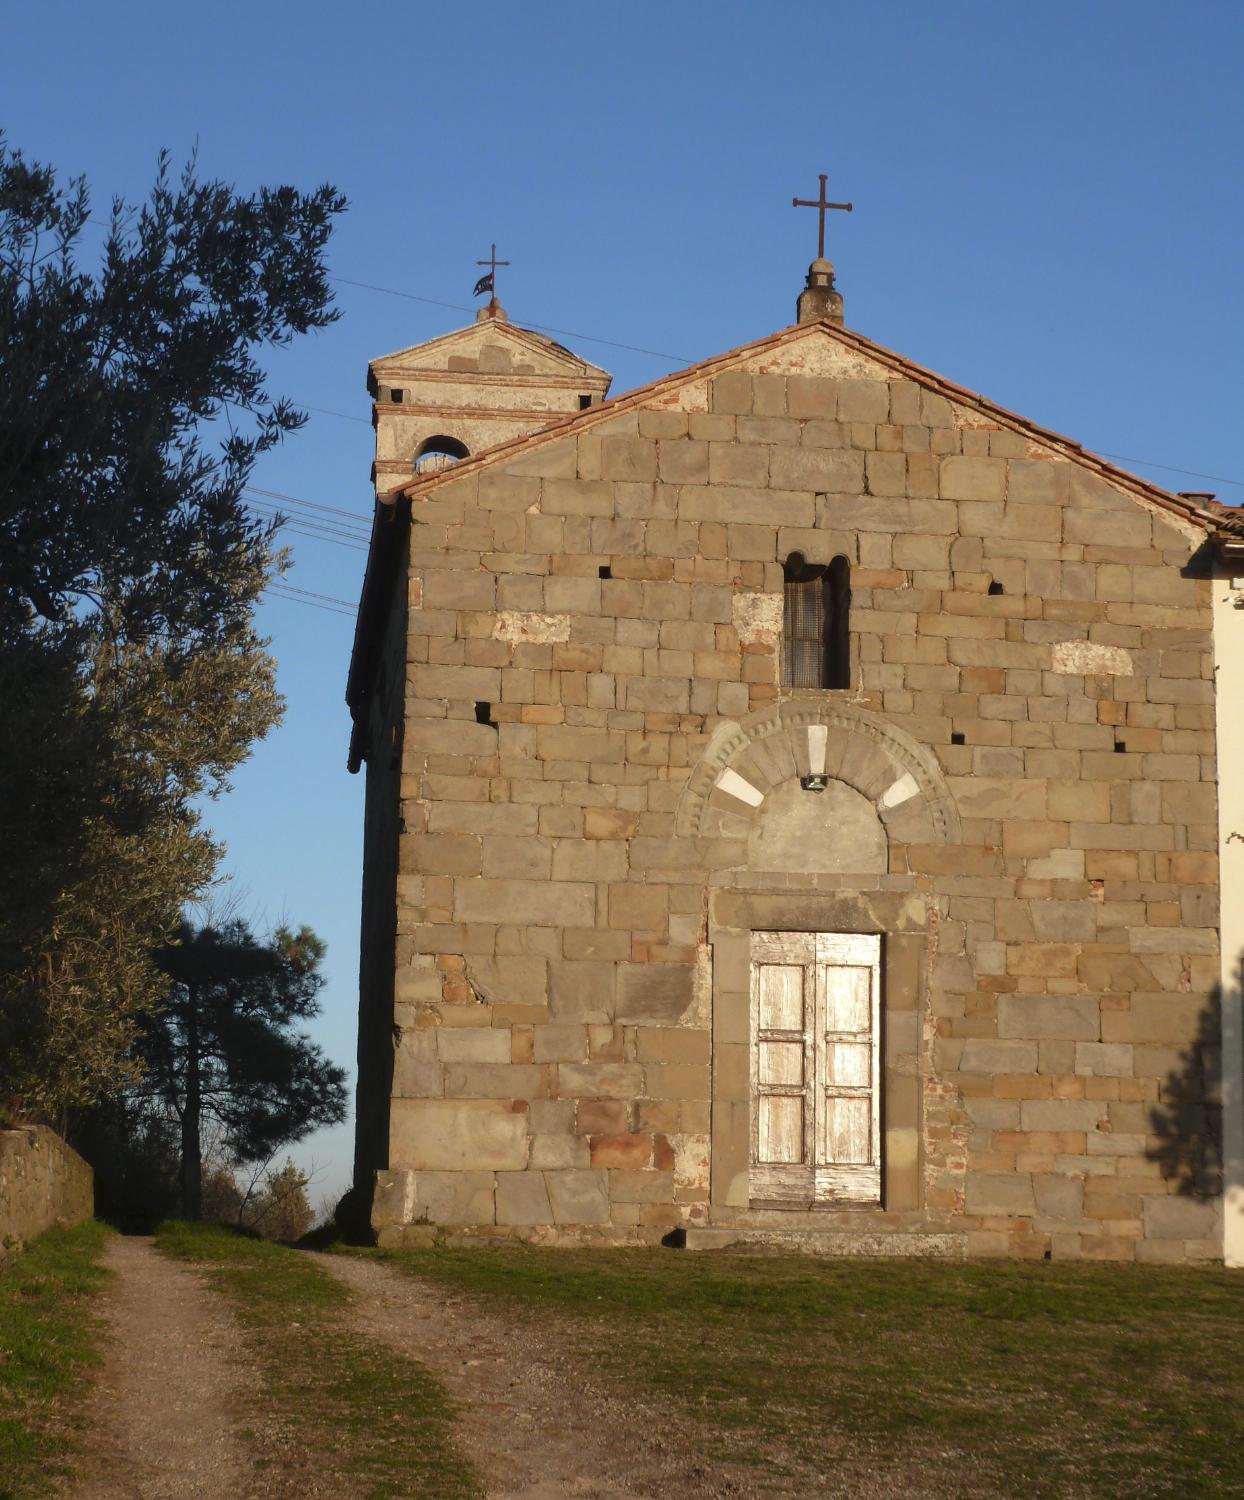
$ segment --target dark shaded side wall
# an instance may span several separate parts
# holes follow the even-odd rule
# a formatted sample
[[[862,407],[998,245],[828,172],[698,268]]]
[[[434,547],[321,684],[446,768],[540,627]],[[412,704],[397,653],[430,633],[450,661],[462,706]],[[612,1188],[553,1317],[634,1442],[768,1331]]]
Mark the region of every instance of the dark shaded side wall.
[[[388,1166],[389,1105],[393,1068],[394,984],[399,836],[401,831],[400,770],[404,708],[405,647],[407,603],[404,581],[397,582],[390,600],[375,677],[367,702],[365,820],[364,828],[354,1184],[370,1203],[375,1172]],[[404,542],[398,580],[406,579],[408,547]]]

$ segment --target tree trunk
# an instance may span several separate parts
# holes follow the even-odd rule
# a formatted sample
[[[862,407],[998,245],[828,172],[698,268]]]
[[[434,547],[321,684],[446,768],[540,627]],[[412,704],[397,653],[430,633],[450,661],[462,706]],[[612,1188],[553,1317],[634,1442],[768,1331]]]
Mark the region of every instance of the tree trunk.
[[[202,1177],[200,1063],[197,1021],[192,1000],[187,1009],[186,1040],[185,1100],[181,1122],[181,1202],[183,1218],[196,1221],[202,1218]]]

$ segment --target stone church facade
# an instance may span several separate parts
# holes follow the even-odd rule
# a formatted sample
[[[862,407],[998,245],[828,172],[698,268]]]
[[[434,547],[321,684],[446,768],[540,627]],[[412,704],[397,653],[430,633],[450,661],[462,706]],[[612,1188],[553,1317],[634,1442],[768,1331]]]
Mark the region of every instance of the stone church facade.
[[[795,326],[609,401],[606,374],[489,308],[473,327],[375,363],[378,507],[350,679],[353,769],[367,769],[357,1185],[374,1188],[373,1223],[383,1243],[420,1243],[436,1235],[575,1243],[800,1244],[836,1253],[1202,1259],[1222,1256],[1217,1010],[1220,985],[1213,607],[1218,506],[1160,490],[844,328],[827,263],[814,262]]]

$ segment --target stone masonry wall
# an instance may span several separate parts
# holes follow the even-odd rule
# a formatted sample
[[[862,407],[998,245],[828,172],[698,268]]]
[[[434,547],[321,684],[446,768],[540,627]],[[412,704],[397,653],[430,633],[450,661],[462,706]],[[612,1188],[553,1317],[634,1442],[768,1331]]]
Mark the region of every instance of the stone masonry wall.
[[[25,1243],[57,1224],[72,1226],[91,1216],[94,1209],[92,1169],[57,1134],[44,1126],[26,1126],[0,1130],[0,1266]]]
[[[1218,1256],[1212,997],[1218,975],[1213,686],[1208,583],[1189,564],[1200,537],[1021,428],[954,402],[811,329],[805,339],[435,486],[414,502],[404,751],[390,1170],[380,1176],[374,1222],[390,1242],[430,1233],[652,1241],[678,1225],[808,1234],[867,1250],[889,1237],[915,1251],[1168,1259]],[[886,1188],[881,1206],[785,1215],[746,1200],[746,1036],[737,1020],[749,927],[881,931],[886,948]],[[842,806],[886,808],[895,777],[911,770],[910,804],[885,825],[881,870],[809,870],[794,838],[785,868],[780,818],[806,724],[825,721],[836,737]],[[789,694],[778,683],[783,558],[796,549],[818,563],[843,553],[852,561],[852,690]],[[764,801],[744,806],[715,780],[736,732]]]

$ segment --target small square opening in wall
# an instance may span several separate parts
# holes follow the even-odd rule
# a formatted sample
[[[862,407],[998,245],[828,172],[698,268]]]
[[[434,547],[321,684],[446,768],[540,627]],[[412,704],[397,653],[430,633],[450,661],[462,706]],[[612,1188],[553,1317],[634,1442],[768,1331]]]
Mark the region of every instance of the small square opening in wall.
[[[497,727],[491,715],[491,705],[485,701],[477,701],[475,705],[475,716],[476,722],[491,727]]]
[[[599,579],[610,579],[613,577],[611,566],[607,564],[599,565],[598,572]]]
[[[1115,739],[1113,747],[1115,753],[1125,753],[1127,749],[1126,742],[1121,739]]]
[[[951,741],[952,745],[957,745],[961,746],[966,744],[966,738],[964,732],[952,732],[951,737]]]
[[[400,388],[390,388],[390,401],[394,404],[400,404],[404,402],[404,389]]]
[[[1004,594],[1005,590],[1003,585],[998,579],[992,579],[988,586],[987,593],[992,596],[999,596]]]
[[[579,397],[579,410],[587,410],[592,404],[592,396],[589,394],[581,394]]]

